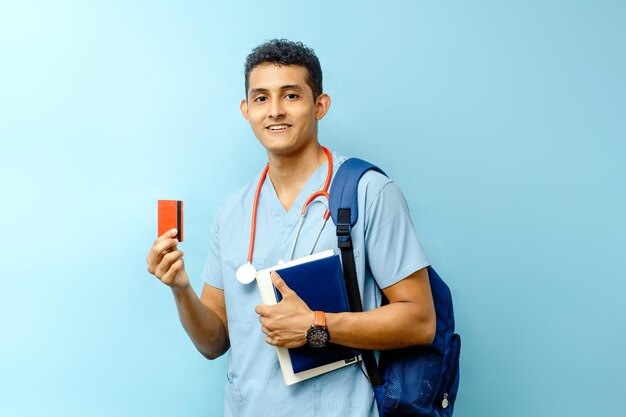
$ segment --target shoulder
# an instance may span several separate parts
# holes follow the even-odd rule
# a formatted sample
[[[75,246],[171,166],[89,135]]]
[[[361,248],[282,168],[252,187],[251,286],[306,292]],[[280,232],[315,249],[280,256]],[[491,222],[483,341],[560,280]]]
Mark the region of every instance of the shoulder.
[[[364,173],[358,184],[358,190],[359,202],[369,205],[380,196],[380,195],[393,181],[385,175],[375,170],[371,170]],[[346,161],[351,158],[340,155],[333,155],[337,165],[337,170]],[[366,161],[375,165],[377,165],[370,161]],[[398,187],[390,187],[394,189]]]
[[[408,206],[403,193],[394,181],[382,173],[374,170],[369,170],[363,174],[358,184],[357,192],[358,194],[358,205],[366,228],[373,223],[385,222],[392,218],[410,216]]]
[[[391,179],[379,172],[370,170],[364,174],[359,183],[358,190],[359,194],[362,195],[365,202],[370,204],[389,188],[397,188]]]
[[[396,183],[385,175],[376,171],[369,171],[364,174],[359,183],[358,188],[358,199],[359,205],[363,208],[364,220],[368,223],[374,218],[388,218],[400,215],[408,215],[408,207],[404,195]]]

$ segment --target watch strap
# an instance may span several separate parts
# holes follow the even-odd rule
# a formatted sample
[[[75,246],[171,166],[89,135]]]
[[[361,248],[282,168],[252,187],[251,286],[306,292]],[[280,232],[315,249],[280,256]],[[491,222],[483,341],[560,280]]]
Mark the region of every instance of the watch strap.
[[[316,327],[326,327],[326,322],[325,313],[322,311],[315,311],[315,315],[314,324],[312,324]]]

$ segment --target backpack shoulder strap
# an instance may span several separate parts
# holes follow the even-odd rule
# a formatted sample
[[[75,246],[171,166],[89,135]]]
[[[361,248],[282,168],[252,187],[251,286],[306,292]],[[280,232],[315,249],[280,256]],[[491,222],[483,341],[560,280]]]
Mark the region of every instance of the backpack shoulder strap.
[[[367,171],[372,170],[376,171],[386,176],[383,170],[372,164],[363,160],[356,158],[350,158],[343,162],[338,169],[333,179],[329,195],[329,205],[332,218],[335,224],[339,224],[340,209],[350,209],[349,223],[351,228],[357,222],[358,218],[357,191],[359,182],[361,178]]]
[[[342,261],[345,283],[350,306],[352,312],[363,312],[358,284],[351,235],[351,230],[358,220],[358,184],[362,175],[371,169],[386,175],[380,168],[360,159],[353,158],[345,161],[339,168],[333,180],[329,195],[329,206],[332,218],[335,224]],[[382,381],[373,351],[369,350],[361,350],[361,355],[372,386],[377,387],[382,386]]]

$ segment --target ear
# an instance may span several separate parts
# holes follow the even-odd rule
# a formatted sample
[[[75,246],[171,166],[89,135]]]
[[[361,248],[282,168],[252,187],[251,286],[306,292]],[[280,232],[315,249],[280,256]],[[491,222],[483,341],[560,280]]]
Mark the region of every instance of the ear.
[[[245,119],[249,122],[248,115],[248,106],[247,99],[242,99],[241,103],[240,104],[240,109],[242,114]]]
[[[331,102],[330,96],[327,94],[322,94],[317,98],[316,103],[316,111],[315,116],[318,121],[322,119],[328,111],[330,106]]]

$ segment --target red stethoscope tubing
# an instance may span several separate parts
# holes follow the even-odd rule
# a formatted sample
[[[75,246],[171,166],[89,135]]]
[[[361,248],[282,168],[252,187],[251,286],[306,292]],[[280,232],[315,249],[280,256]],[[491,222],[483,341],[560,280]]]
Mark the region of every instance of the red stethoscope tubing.
[[[254,198],[252,214],[252,222],[251,227],[249,248],[247,260],[248,265],[252,263],[254,250],[256,226],[258,204],[261,190],[269,170],[269,164],[267,164],[261,175],[255,194]],[[301,216],[304,217],[308,207],[315,199],[321,196],[328,198],[328,190],[332,177],[333,164],[332,163],[332,156],[330,152],[326,147],[322,146],[328,161],[327,176],[322,190],[313,193],[305,202],[301,212]],[[324,220],[328,220],[330,213],[328,208],[324,214]]]
[[[269,162],[262,172],[260,180],[255,193],[253,208],[252,213],[252,223],[251,228],[249,248],[247,260],[248,264],[252,262],[254,248],[256,228],[257,213],[258,203],[262,186],[266,178],[267,174],[269,170]]]

